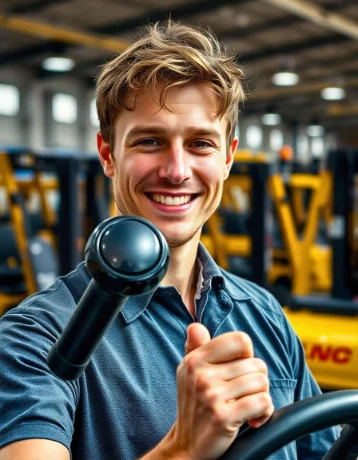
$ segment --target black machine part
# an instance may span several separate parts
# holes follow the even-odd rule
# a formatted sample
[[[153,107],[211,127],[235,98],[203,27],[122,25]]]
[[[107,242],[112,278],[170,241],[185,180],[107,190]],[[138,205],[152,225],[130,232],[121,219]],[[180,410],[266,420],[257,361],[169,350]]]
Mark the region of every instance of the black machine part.
[[[358,456],[358,390],[342,390],[312,397],[292,404],[276,411],[268,422],[258,429],[248,429],[243,431],[221,458],[221,460],[263,460],[285,445],[310,433],[324,429],[334,425],[347,424],[339,437],[328,453],[324,456],[323,460],[355,460]]]
[[[93,278],[81,298],[69,322],[48,355],[48,364],[51,370],[59,377],[66,380],[74,380],[79,378],[88,364],[91,356],[96,347],[113,320],[123,308],[128,296],[137,295],[153,290],[165,275],[169,262],[169,250],[166,240],[159,230],[145,219],[129,216],[120,216],[107,219],[97,226],[88,240],[85,250],[85,258],[88,269]]]

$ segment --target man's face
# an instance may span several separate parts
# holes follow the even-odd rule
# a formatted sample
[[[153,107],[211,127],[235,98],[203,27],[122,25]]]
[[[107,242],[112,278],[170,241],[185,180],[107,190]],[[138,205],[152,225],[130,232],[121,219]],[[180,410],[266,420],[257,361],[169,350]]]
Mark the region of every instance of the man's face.
[[[122,110],[116,119],[114,127],[115,143],[111,157],[109,145],[99,135],[98,147],[105,174],[113,179],[114,196],[120,213],[124,215],[136,215],[147,219],[159,228],[167,239],[169,246],[178,246],[184,244],[200,232],[201,228],[217,208],[221,200],[223,184],[229,173],[237,143],[235,140],[227,153],[226,120],[215,118],[218,107],[218,99],[213,91],[203,83],[170,90],[167,96],[167,103],[171,112],[160,108],[159,101],[160,87],[156,92],[144,91],[138,97],[133,111]]]

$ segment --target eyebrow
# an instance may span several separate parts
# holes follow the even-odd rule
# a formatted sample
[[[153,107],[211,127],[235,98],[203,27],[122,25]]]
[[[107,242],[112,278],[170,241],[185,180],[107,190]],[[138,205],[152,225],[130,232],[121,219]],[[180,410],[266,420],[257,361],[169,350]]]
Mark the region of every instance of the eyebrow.
[[[129,141],[132,139],[142,135],[162,135],[168,132],[162,125],[138,125],[130,129],[128,133],[127,132],[126,140]],[[208,128],[195,126],[189,126],[185,128],[185,132],[190,135],[205,136],[215,137],[218,140],[222,139],[220,133],[216,130],[212,128]]]

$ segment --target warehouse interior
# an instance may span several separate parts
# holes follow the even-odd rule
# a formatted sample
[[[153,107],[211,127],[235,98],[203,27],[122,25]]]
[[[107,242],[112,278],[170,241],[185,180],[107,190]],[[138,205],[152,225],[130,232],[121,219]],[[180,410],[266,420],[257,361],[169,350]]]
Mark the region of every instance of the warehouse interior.
[[[325,459],[358,459],[358,64],[358,4],[355,0],[158,0],[154,3],[144,0],[2,0],[0,7],[0,322],[30,297],[48,291],[60,277],[72,272],[88,255],[88,245],[102,224],[118,214],[116,193],[99,160],[97,138],[100,126],[96,105],[96,81],[103,68],[145,34],[148,26],[154,24],[164,27],[170,21],[195,28],[210,30],[234,57],[244,74],[243,85],[246,98],[240,105],[236,132],[238,143],[229,176],[225,182],[220,205],[203,225],[200,240],[219,268],[268,291],[277,302],[299,340],[307,365],[326,399],[327,413],[313,405],[320,419],[316,428],[305,421],[293,440],[305,431],[326,428],[328,419],[347,428],[335,453]],[[262,433],[262,448],[258,436],[243,441],[242,450],[222,458],[261,459],[271,434],[271,419]],[[334,406],[332,398],[342,398],[334,416],[328,410]],[[0,423],[0,460],[16,457],[2,457]],[[294,421],[284,429],[294,432]],[[112,292],[112,283],[105,281],[108,292]]]

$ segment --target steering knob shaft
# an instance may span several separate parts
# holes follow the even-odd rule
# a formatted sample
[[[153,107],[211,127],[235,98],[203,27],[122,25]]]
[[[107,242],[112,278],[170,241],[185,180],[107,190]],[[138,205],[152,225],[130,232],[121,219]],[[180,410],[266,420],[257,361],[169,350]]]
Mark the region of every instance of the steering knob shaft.
[[[89,363],[91,355],[111,323],[123,308],[128,296],[137,295],[148,292],[156,287],[165,275],[169,262],[169,249],[165,238],[155,226],[145,219],[131,216],[120,216],[108,219],[99,224],[90,236],[85,249],[85,261],[92,278],[87,288],[81,298],[69,322],[48,355],[48,364],[51,370],[59,377],[66,380],[74,380],[79,378]]]

